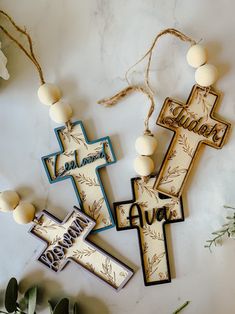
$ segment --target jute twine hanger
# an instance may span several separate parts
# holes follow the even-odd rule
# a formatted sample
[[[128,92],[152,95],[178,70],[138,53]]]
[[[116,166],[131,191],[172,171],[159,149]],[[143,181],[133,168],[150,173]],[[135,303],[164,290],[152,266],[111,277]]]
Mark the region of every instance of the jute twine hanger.
[[[9,15],[5,12],[1,10],[0,9],[0,14],[7,18],[8,20],[16,30],[25,36],[26,36],[28,43],[29,47],[29,51],[12,35],[7,31],[5,27],[0,24],[0,28],[8,38],[9,38],[14,42],[17,44],[17,45],[33,63],[35,66],[38,72],[41,84],[44,84],[45,82],[42,69],[36,57],[34,52],[32,40],[30,36],[25,29],[20,28]]]
[[[184,34],[178,30],[173,28],[167,28],[159,33],[155,38],[151,46],[145,54],[133,65],[127,70],[125,74],[125,78],[129,86],[125,88],[118,93],[113,96],[109,98],[105,98],[98,101],[98,103],[109,107],[116,104],[121,98],[123,98],[131,93],[136,91],[144,93],[148,97],[150,101],[150,107],[148,111],[147,115],[144,121],[144,134],[152,135],[152,134],[149,128],[149,120],[153,113],[155,108],[154,93],[150,85],[149,75],[153,52],[160,37],[168,34],[176,37],[182,41],[188,42],[192,45],[196,45],[196,41]],[[130,71],[138,64],[143,61],[147,56],[148,58],[147,65],[145,71],[144,82],[144,86],[135,85],[131,85],[128,79],[128,75]]]
[[[39,76],[40,83],[41,85],[45,84],[44,75],[40,64],[34,53],[33,42],[31,37],[27,31],[26,28],[23,29],[17,25],[14,21],[7,13],[2,10],[0,10],[0,14],[6,18],[15,29],[26,37],[28,44],[29,47],[25,48],[24,44],[23,44],[18,40],[0,23],[0,30],[18,46],[20,50],[24,52],[24,53],[31,61],[35,66]],[[72,127],[71,121],[69,121],[65,123],[68,131],[71,131]]]

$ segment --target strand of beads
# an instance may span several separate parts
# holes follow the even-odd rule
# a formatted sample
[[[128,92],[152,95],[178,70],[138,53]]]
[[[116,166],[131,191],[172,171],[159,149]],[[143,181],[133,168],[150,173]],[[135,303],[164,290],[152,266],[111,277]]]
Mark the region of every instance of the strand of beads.
[[[155,137],[149,132],[144,132],[146,133],[137,138],[135,144],[135,148],[139,156],[136,157],[134,161],[134,168],[137,174],[143,177],[147,177],[147,176],[151,175],[154,170],[154,163],[151,157],[154,153],[157,147],[157,141]]]
[[[71,119],[72,115],[72,110],[71,106],[67,103],[65,101],[61,100],[62,94],[60,90],[56,85],[49,83],[44,83],[39,87],[38,92],[38,96],[40,101],[45,105],[50,106],[49,113],[50,116],[53,121],[57,123],[65,123],[69,121]]]
[[[207,52],[205,48],[201,45],[200,44],[196,44],[191,46],[187,53],[187,54],[186,58],[189,65],[196,69],[195,75],[195,79],[196,83],[203,87],[209,87],[215,83],[218,77],[218,72],[217,68],[213,65],[207,63]]]
[[[27,224],[34,220],[35,216],[35,208],[31,203],[25,202],[20,201],[20,197],[17,192],[9,190],[7,190],[0,193],[0,211],[5,212],[12,212],[14,220],[19,224]]]

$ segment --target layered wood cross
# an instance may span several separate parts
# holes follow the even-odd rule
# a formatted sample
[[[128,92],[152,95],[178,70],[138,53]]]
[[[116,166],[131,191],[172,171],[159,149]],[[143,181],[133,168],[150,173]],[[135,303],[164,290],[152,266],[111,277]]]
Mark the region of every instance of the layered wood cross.
[[[182,103],[168,97],[164,103],[156,124],[171,130],[175,133],[171,142],[168,150],[155,183],[154,188],[160,192],[173,197],[180,197],[198,151],[201,145],[205,144],[215,148],[222,148],[227,134],[230,127],[230,124],[214,117],[214,112],[218,99],[218,94],[214,91],[205,91],[202,87],[195,85],[192,90],[186,104]]]
[[[67,216],[63,222],[62,222],[46,211],[43,211],[37,219],[38,223],[33,226],[30,231],[31,233],[45,242],[47,246],[39,256],[38,260],[45,265],[54,271],[59,272],[66,266],[69,261],[72,261],[78,264],[88,271],[113,287],[114,289],[119,290],[127,283],[133,274],[132,270],[121,262],[88,240],[86,239],[89,234],[95,225],[95,221],[90,218],[77,208],[75,206],[75,210]]]
[[[54,130],[60,146],[60,152],[51,154],[42,158],[43,163],[50,183],[53,183],[70,178],[72,182],[78,200],[81,208],[86,213],[96,221],[95,231],[100,231],[113,226],[114,223],[109,204],[105,194],[99,174],[99,169],[115,162],[116,160],[109,137],[105,137],[98,140],[88,141],[83,125],[81,121],[78,121],[72,124],[72,130],[68,131],[65,127],[60,127]]]
[[[171,278],[168,259],[167,246],[165,232],[165,224],[183,221],[184,219],[182,204],[181,199],[177,200],[161,194],[154,190],[153,185],[156,177],[152,177],[147,183],[139,178],[135,178],[131,179],[132,190],[133,194],[133,199],[128,201],[114,203],[115,212],[117,224],[117,230],[126,230],[136,228],[138,232],[141,260],[145,285],[151,285],[170,282]]]

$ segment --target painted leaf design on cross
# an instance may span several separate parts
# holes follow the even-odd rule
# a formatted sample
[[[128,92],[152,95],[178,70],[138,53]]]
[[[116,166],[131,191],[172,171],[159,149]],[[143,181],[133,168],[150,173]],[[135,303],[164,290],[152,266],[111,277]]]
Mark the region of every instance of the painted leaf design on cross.
[[[104,202],[104,198],[101,198],[101,199],[97,201],[95,200],[91,206],[89,204],[88,208],[89,216],[95,220],[97,220],[98,219],[100,215],[100,211]]]
[[[181,135],[180,133],[179,138],[179,140],[178,141],[180,145],[181,145],[183,150],[189,157],[193,158],[193,152],[194,150],[190,145],[187,138],[186,134]]]
[[[51,220],[44,220],[43,222],[39,221],[39,224],[36,225],[35,228],[36,231],[42,234],[44,233],[48,233],[54,230],[58,229],[58,225],[54,222]],[[64,229],[66,228],[62,225],[60,225],[60,228]]]
[[[203,111],[206,115],[206,119],[207,121],[209,117],[209,113],[211,109],[211,105],[206,99],[205,94],[206,96],[206,91],[203,91],[197,90],[195,97],[196,100],[198,105],[201,104]]]
[[[143,180],[135,180],[135,183],[139,191],[141,191],[142,195],[144,192],[147,193],[150,197],[154,197],[157,201],[157,202],[159,201],[158,198],[156,191],[151,187],[146,184]]]
[[[165,252],[162,253],[158,255],[156,253],[152,256],[151,260],[148,256],[148,265],[146,269],[146,276],[147,280],[157,271],[159,263],[160,263],[165,255]]]
[[[85,202],[87,197],[85,191],[82,190],[80,193],[80,197],[82,202]]]
[[[65,129],[61,131],[60,132],[60,133],[62,137],[62,138],[65,142],[67,140],[69,142],[73,141],[78,144],[81,145],[82,145],[87,149],[88,149],[88,145],[87,145],[84,137],[82,133],[75,133],[75,134],[70,131],[66,129]]]
[[[86,177],[85,174],[83,174],[79,173],[79,174],[75,176],[79,183],[84,184],[90,187],[95,186],[100,186],[100,185],[96,180],[96,178],[94,178]]]
[[[174,149],[168,157],[168,160],[173,160],[174,157],[176,157],[177,153],[176,149],[175,151]]]
[[[88,249],[79,250],[75,250],[73,253],[73,257],[74,257],[78,259],[80,259],[84,257],[91,256],[94,252],[95,254],[96,250],[90,247],[86,248]]]
[[[87,269],[93,273],[95,273],[95,267],[90,263],[86,263],[85,265]]]
[[[52,246],[59,242],[61,239],[61,237],[57,235],[56,235],[54,239],[50,242],[50,246]]]
[[[127,275],[127,273],[123,271],[119,273],[119,276],[124,277],[128,276]]]
[[[102,268],[101,273],[105,278],[106,276],[106,278],[110,284],[116,287],[117,285],[116,280],[116,276],[115,271],[112,270],[112,266],[110,260],[110,258],[106,257],[108,258],[106,258],[104,263],[102,263]]]
[[[144,226],[143,229],[143,234],[147,236],[150,236],[152,239],[157,240],[164,241],[163,235],[159,232],[155,231],[157,230],[152,230],[150,226]]]
[[[64,154],[66,157],[70,157],[74,156],[74,151],[65,151]]]
[[[182,169],[178,166],[177,166],[173,168],[172,169],[170,165],[169,168],[168,167],[166,175],[161,178],[160,182],[161,186],[163,184],[167,184],[173,182],[173,179],[180,176],[182,174],[186,173],[187,171],[187,169]]]

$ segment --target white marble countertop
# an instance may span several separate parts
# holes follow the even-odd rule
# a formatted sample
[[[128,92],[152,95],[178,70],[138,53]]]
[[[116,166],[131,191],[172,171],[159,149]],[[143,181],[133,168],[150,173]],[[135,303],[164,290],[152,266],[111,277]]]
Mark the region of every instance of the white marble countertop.
[[[96,104],[96,100],[110,95],[125,86],[124,73],[147,49],[158,32],[166,27],[176,27],[198,40],[202,38],[209,51],[209,60],[217,66],[221,75],[215,88],[223,94],[222,104],[218,113],[233,124],[235,119],[234,110],[235,95],[234,80],[235,66],[234,15],[235,5],[232,0],[218,1],[166,0],[83,0],[48,0],[32,1],[1,0],[1,9],[5,10],[21,25],[25,25],[30,32],[47,81],[57,83],[74,109],[74,119],[82,119],[90,140],[110,135],[119,162],[102,170],[102,179],[110,203],[131,198],[130,178],[136,175],[131,165],[135,155],[134,140],[142,132],[142,121],[147,109],[145,97],[134,95],[111,109],[104,108]],[[0,214],[0,290],[4,287],[10,276],[14,276],[21,280],[23,289],[35,283],[46,288],[47,298],[66,295],[79,300],[83,313],[95,314],[146,313],[169,314],[188,299],[192,302],[183,313],[194,314],[233,314],[235,306],[234,264],[235,258],[235,243],[231,240],[226,241],[223,246],[214,249],[212,255],[204,247],[205,241],[210,237],[210,233],[221,226],[227,213],[223,208],[223,204],[235,205],[235,172],[234,159],[235,153],[234,138],[231,132],[228,142],[221,151],[205,147],[196,162],[184,194],[186,221],[167,227],[169,251],[173,278],[171,283],[157,286],[144,287],[136,231],[117,232],[115,228],[92,236],[93,241],[99,244],[133,268],[136,272],[133,278],[121,292],[117,293],[72,263],[57,276],[34,260],[42,248],[42,243],[27,233],[28,227],[16,225],[10,215]],[[0,127],[1,154],[0,159],[0,190],[16,188],[24,199],[34,203],[39,210],[46,208],[62,219],[77,201],[70,180],[50,186],[39,158],[58,149],[53,129],[56,125],[50,120],[47,107],[40,104],[37,97],[38,79],[35,69],[14,44],[1,36],[4,52],[8,57],[8,66],[11,77],[9,81],[0,81]],[[159,142],[156,158],[157,169],[161,163],[171,138],[171,132],[154,124],[162,103],[167,95],[185,101],[194,83],[194,70],[188,66],[185,60],[187,45],[169,37],[163,38],[154,54],[151,76],[153,85],[156,90],[157,109],[151,122]],[[133,83],[144,78],[141,65],[132,76]],[[43,307],[41,313],[48,313]]]

